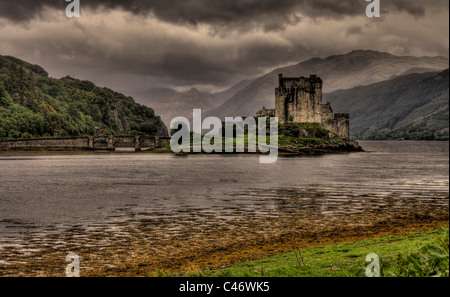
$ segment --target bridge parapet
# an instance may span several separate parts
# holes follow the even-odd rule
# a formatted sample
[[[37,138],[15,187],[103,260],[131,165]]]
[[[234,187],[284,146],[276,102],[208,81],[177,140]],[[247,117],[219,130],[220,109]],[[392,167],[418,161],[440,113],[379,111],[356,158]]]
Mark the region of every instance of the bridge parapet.
[[[170,137],[150,136],[114,136],[96,136],[76,137],[54,138],[25,139],[9,140],[0,140],[0,150],[17,150],[26,149],[30,150],[35,149],[73,149],[96,150],[114,150],[117,148],[133,148],[137,151],[144,149],[149,149],[161,147],[170,142]]]

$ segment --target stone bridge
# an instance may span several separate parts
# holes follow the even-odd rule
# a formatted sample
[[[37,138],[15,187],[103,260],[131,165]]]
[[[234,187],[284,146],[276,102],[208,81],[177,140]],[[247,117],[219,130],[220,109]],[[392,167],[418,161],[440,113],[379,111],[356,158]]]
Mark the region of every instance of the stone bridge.
[[[49,138],[29,139],[5,140],[0,140],[0,150],[41,149],[73,149],[96,150],[109,150],[113,151],[117,148],[132,148],[138,151],[145,149],[150,149],[162,147],[170,142],[170,137],[150,136],[88,136],[84,137]]]

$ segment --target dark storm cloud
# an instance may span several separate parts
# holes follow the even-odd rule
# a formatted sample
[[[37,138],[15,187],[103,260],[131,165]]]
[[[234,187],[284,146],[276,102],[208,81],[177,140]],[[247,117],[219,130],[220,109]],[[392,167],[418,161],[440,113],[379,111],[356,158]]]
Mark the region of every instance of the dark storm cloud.
[[[59,77],[67,75],[89,80],[128,93],[139,90],[166,86],[184,88],[192,86],[216,89],[224,88],[242,79],[257,76],[281,66],[297,63],[313,57],[320,57],[349,52],[355,49],[372,49],[397,54],[420,55],[448,55],[448,40],[441,36],[448,36],[448,0],[381,0],[383,17],[379,19],[368,19],[365,15],[366,0],[167,0],[151,1],[129,0],[81,0],[82,17],[78,19],[67,19],[64,13],[67,3],[63,0],[20,0],[10,1],[0,0],[0,54],[8,54],[45,67],[52,76]]]
[[[408,0],[390,0],[393,1],[391,5],[395,8],[399,10],[403,10],[412,15],[417,16],[424,16],[426,12],[426,10],[424,6],[419,4],[414,1]],[[442,4],[441,8],[447,5],[448,8],[448,1],[442,1],[441,6]],[[433,4],[433,2],[440,2],[431,0],[429,4]]]
[[[201,24],[207,24],[215,26],[232,26],[243,27],[250,23],[260,23],[266,30],[280,29],[285,22],[294,23],[300,21],[299,14],[315,17],[339,18],[344,16],[361,14],[368,3],[363,0],[238,0],[232,1],[214,0],[81,0],[82,9],[90,8],[95,9],[121,9],[139,15],[145,15],[152,14],[158,18],[171,23],[196,25]],[[0,16],[14,21],[26,21],[35,16],[39,16],[45,6],[63,10],[67,3],[63,0],[0,0]],[[392,10],[403,11],[416,16],[423,16],[425,12],[425,5],[436,3],[448,6],[448,0],[432,0],[428,1],[406,0],[381,0],[383,9],[386,13]]]

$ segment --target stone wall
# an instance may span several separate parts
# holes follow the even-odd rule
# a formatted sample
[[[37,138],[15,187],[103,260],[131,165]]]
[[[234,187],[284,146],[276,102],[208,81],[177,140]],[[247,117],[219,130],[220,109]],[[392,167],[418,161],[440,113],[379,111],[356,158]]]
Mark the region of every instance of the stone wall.
[[[334,132],[344,139],[350,139],[350,115],[348,114],[335,114],[333,119],[328,119],[323,121],[323,126],[327,129]]]
[[[163,146],[170,142],[170,137],[146,136],[90,136],[88,137],[49,138],[33,139],[3,140],[0,140],[0,150],[47,149],[76,149],[87,150],[113,150],[117,148],[134,148],[137,150],[144,148],[155,148]]]
[[[281,73],[279,76],[279,85],[276,89],[276,98],[275,102],[276,108],[276,115],[279,119],[280,124],[288,123],[292,121],[302,123],[322,123],[322,88],[323,82],[318,76],[312,75],[308,78],[303,77],[295,78],[290,77],[284,78]]]
[[[0,149],[15,149],[38,148],[46,148],[51,149],[62,148],[85,149],[89,147],[89,141],[88,137],[76,137],[74,138],[56,138],[34,139],[5,140],[0,140]]]
[[[322,122],[330,120],[332,120],[334,115],[330,102],[325,103],[327,104],[322,104]]]

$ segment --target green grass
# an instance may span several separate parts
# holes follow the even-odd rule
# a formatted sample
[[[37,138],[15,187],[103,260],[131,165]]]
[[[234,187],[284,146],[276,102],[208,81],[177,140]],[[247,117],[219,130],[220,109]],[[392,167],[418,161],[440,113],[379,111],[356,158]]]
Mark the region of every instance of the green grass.
[[[365,240],[353,243],[345,243],[326,246],[311,247],[292,251],[265,259],[237,264],[231,267],[214,271],[203,271],[189,274],[188,276],[215,277],[366,277],[365,271],[370,262],[366,262],[366,256],[374,252],[380,256],[382,264],[382,276],[389,277],[432,276],[448,276],[449,265],[448,246],[448,228],[438,230],[418,233],[408,235]]]
[[[279,135],[279,145],[282,146],[293,146],[306,147],[310,147],[316,145],[328,145],[332,144],[332,142],[325,140],[321,138],[304,138],[292,137],[283,135]]]
[[[294,146],[304,148],[310,148],[318,146],[326,146],[340,143],[344,140],[336,134],[331,132],[323,127],[322,125],[314,123],[292,123],[290,124],[284,124],[280,125],[279,130],[278,143],[279,147],[288,146]],[[239,146],[245,146],[254,145],[259,148],[258,138],[257,135],[252,135],[246,134],[244,138],[233,138],[233,143],[234,147]],[[226,139],[225,137],[218,137],[222,142],[222,150],[225,151]],[[266,142],[262,145],[273,144],[270,136],[266,136]],[[193,133],[191,133],[191,150],[193,146]],[[170,149],[170,145],[167,145],[164,149]],[[211,140],[211,145],[214,145],[213,140]],[[203,136],[202,137],[202,143],[203,141]]]

